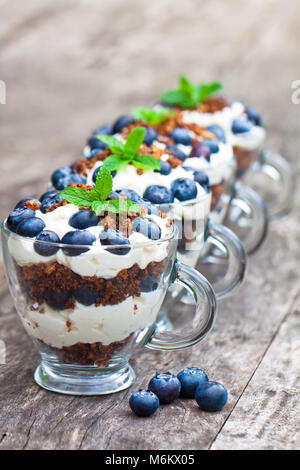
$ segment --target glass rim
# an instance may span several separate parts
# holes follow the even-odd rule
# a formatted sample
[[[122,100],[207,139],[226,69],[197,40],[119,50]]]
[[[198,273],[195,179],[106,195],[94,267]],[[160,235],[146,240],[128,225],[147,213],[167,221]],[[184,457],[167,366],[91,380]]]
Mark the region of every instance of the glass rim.
[[[1,223],[1,228],[2,234],[4,234],[8,237],[12,236],[17,239],[20,239],[33,244],[36,242],[41,246],[49,246],[58,248],[83,249],[85,250],[95,248],[100,248],[106,251],[110,251],[114,249],[128,249],[126,248],[134,249],[146,246],[152,246],[164,243],[174,239],[178,236],[179,230],[173,222],[172,227],[172,232],[165,237],[155,240],[148,239],[150,240],[143,242],[141,242],[124,244],[102,245],[99,246],[91,245],[67,244],[48,241],[38,240],[36,238],[26,237],[10,230],[7,226],[7,217]],[[72,231],[82,231],[80,230],[69,230]]]

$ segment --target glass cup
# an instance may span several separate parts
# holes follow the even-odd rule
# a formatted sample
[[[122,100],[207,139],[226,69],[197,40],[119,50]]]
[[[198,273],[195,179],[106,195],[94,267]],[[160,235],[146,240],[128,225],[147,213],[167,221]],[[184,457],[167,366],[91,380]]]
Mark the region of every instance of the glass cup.
[[[242,242],[247,254],[251,254],[258,249],[266,238],[268,226],[268,216],[265,204],[261,200],[257,193],[242,183],[237,182],[236,173],[236,159],[233,159],[230,163],[225,165],[221,163],[218,167],[205,170],[213,184],[210,185],[211,195],[211,202],[210,221],[214,224],[222,224],[228,227]],[[201,262],[214,264],[220,262],[220,250],[216,250],[212,247],[207,247],[202,251],[201,258]],[[214,171],[223,176],[221,180],[214,184]],[[237,218],[234,212],[238,212],[239,217],[244,216],[243,224],[237,223]]]
[[[267,207],[270,220],[273,221],[289,213],[292,207],[293,197],[295,186],[295,181],[292,169],[286,159],[279,154],[276,154],[267,150],[258,149],[255,160],[247,172],[243,176],[243,181],[260,195]]]
[[[207,250],[212,247],[216,249],[222,249],[226,256],[227,270],[221,279],[216,282],[211,280],[217,299],[221,300],[235,293],[242,283],[246,274],[247,263],[246,254],[243,245],[232,231],[222,225],[213,223],[210,219],[211,194],[207,193],[196,200],[163,204],[157,206],[160,210],[171,218],[176,226],[179,234],[178,238],[177,255],[179,261],[192,267],[196,267],[206,255]],[[178,296],[179,291],[178,286],[174,286],[169,292],[164,304],[170,307]]]
[[[190,347],[202,340],[212,327],[216,309],[216,299],[211,285],[200,273],[176,260],[177,238],[178,229],[174,226],[169,236],[163,239],[130,245],[114,245],[98,247],[59,244],[38,241],[40,254],[42,248],[48,253],[45,257],[35,252],[35,239],[26,238],[11,232],[4,221],[2,225],[2,247],[7,278],[16,309],[27,332],[31,337],[41,356],[41,362],[34,374],[35,382],[45,389],[66,394],[81,395],[100,395],[116,392],[127,388],[135,381],[135,374],[128,362],[133,353],[142,347],[158,350],[176,350]],[[158,333],[155,326],[160,308],[170,286],[175,285],[187,288],[195,301],[195,314],[191,327],[166,334]],[[97,276],[84,276],[84,263],[94,263],[97,268]]]
[[[249,144],[246,134],[239,135],[239,145],[234,145],[233,148],[237,161],[237,179],[241,179],[258,193],[268,208],[268,213],[271,220],[279,218],[287,213],[291,210],[295,182],[294,181],[292,170],[287,160],[280,155],[263,149],[263,139],[256,139]]]

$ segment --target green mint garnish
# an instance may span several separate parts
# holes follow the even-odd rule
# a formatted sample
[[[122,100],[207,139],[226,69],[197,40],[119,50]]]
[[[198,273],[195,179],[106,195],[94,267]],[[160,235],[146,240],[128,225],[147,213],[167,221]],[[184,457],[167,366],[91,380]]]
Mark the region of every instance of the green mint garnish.
[[[183,108],[195,108],[197,104],[203,102],[207,97],[223,88],[222,84],[219,82],[213,82],[205,84],[193,85],[185,76],[181,76],[179,80],[179,85],[178,89],[170,90],[162,94],[161,98],[161,102],[169,105],[176,106],[180,106]]]
[[[145,108],[139,107],[140,108],[135,108],[131,113],[134,117],[137,120],[146,122],[152,125],[158,125],[164,122],[175,115],[175,113],[169,109],[164,107],[160,107],[159,109],[155,110],[149,108]]]
[[[133,201],[121,199],[111,200],[107,200],[112,190],[112,177],[109,170],[102,165],[99,170],[96,180],[95,186],[91,191],[78,187],[69,187],[64,189],[59,193],[62,198],[71,203],[80,207],[91,207],[94,212],[98,215],[103,211],[118,213],[125,211],[127,212],[131,211],[137,213],[141,213],[141,207]]]
[[[131,131],[126,140],[125,144],[114,137],[105,135],[94,136],[98,139],[105,143],[113,153],[103,161],[103,167],[111,171],[117,171],[130,163],[139,168],[146,170],[160,170],[161,166],[160,161],[150,155],[139,153],[138,151],[143,142],[145,136],[146,130],[144,127],[137,127]]]

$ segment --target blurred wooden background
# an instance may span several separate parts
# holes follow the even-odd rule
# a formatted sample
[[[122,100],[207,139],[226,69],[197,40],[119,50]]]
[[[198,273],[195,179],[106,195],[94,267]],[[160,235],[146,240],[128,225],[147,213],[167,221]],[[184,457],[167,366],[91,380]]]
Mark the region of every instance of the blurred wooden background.
[[[21,197],[42,194],[51,171],[78,158],[89,131],[136,106],[152,104],[163,90],[176,86],[178,75],[183,73],[195,81],[221,80],[229,97],[240,99],[261,110],[268,130],[268,147],[283,154],[292,164],[297,175],[300,168],[299,154],[300,142],[299,122],[300,105],[292,104],[292,81],[300,79],[299,22],[300,9],[298,0],[209,0],[150,0],[76,0],[26,0],[0,0],[0,78],[7,86],[7,105],[0,104],[0,215],[2,219]],[[184,366],[202,366],[214,380],[222,381],[229,388],[229,402],[220,414],[205,414],[191,401],[178,400],[168,407],[162,407],[151,420],[134,418],[127,405],[131,390],[113,396],[85,398],[58,396],[41,390],[34,384],[32,376],[38,357],[17,318],[0,264],[1,327],[0,337],[7,345],[7,365],[0,365],[0,448],[59,449],[295,449],[300,447],[299,417],[300,343],[299,191],[296,192],[294,211],[290,216],[272,225],[267,243],[249,261],[248,280],[235,298],[222,303],[214,330],[205,341],[191,352],[159,353],[143,352],[132,361],[139,378],[132,390],[144,387],[156,369],[177,372]]]

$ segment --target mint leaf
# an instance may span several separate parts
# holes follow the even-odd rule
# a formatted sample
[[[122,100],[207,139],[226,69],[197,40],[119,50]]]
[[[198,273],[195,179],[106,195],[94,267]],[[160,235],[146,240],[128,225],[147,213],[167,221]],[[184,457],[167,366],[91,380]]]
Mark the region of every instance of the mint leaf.
[[[94,137],[106,144],[114,154],[121,155],[124,151],[124,149],[125,145],[118,139],[114,137],[107,135],[96,135]]]
[[[180,106],[184,108],[193,108],[197,106],[197,104],[202,102],[209,96],[222,88],[222,84],[219,82],[213,82],[205,84],[193,85],[185,76],[181,76],[179,80],[179,85],[178,89],[170,90],[166,92],[161,95],[161,101],[166,104],[173,106]]]
[[[141,107],[133,109],[131,113],[137,121],[141,121],[150,122],[152,113],[152,110],[148,108],[144,108]]]
[[[170,90],[162,94],[160,100],[164,103],[173,106],[180,105],[180,104],[182,101],[187,99],[186,95],[182,92],[178,90]]]
[[[133,129],[128,136],[126,141],[124,151],[125,149],[125,153],[136,154],[138,151],[143,142],[146,133],[146,129],[143,127],[138,127],[134,129]]]
[[[147,154],[137,153],[134,157],[132,162],[134,166],[143,170],[148,170],[152,169],[153,170],[160,170],[161,168],[161,162],[152,156]]]
[[[98,215],[102,212],[108,211],[107,212],[119,213],[122,212],[133,212],[140,213],[141,211],[141,207],[136,203],[132,201],[123,199],[115,199],[117,200],[101,201],[97,201],[93,202],[92,207],[93,211]]]
[[[80,207],[90,207],[98,215],[104,211],[119,213],[122,211],[140,213],[141,209],[139,205],[132,201],[123,199],[107,200],[112,190],[112,177],[109,170],[103,166],[101,166],[98,172],[96,180],[95,187],[90,191],[84,188],[76,187],[70,187],[66,188],[59,193],[62,198],[71,203]],[[114,155],[113,157],[121,162],[121,165],[127,164],[118,157]]]
[[[135,118],[136,120],[140,121],[144,121],[152,125],[158,125],[162,123],[168,119],[174,116],[175,113],[169,109],[164,107],[160,107],[160,108],[155,110],[147,108],[135,108],[131,113]]]
[[[94,197],[93,193],[84,189],[85,188],[73,187],[68,187],[60,191],[59,195],[68,202],[78,206],[81,207],[91,206],[92,200],[93,202]]]
[[[117,155],[114,153],[105,159],[103,163],[103,167],[111,171],[116,171],[132,162],[135,166],[144,170],[151,169],[156,169],[160,170],[161,166],[159,161],[150,155],[137,153],[143,142],[146,131],[145,127],[137,127],[130,132],[127,138],[125,145],[121,143],[121,146],[119,146]],[[101,136],[101,140],[107,144],[111,150],[115,148],[117,139],[110,136]]]
[[[123,167],[127,165],[128,162],[120,157],[116,155],[112,155],[108,157],[103,161],[103,167],[107,168],[110,171],[117,171]]]
[[[181,76],[179,80],[179,90],[188,97],[193,98],[193,97],[195,93],[195,87],[189,81],[185,76]]]
[[[112,177],[109,170],[106,168],[102,166],[99,170],[97,176],[95,184],[97,195],[99,196],[100,200],[106,200],[107,198],[110,194],[111,193],[113,184],[112,183]]]
[[[223,88],[222,84],[219,82],[211,82],[213,83],[199,85],[197,88],[198,100],[198,102],[203,102],[207,97]]]

